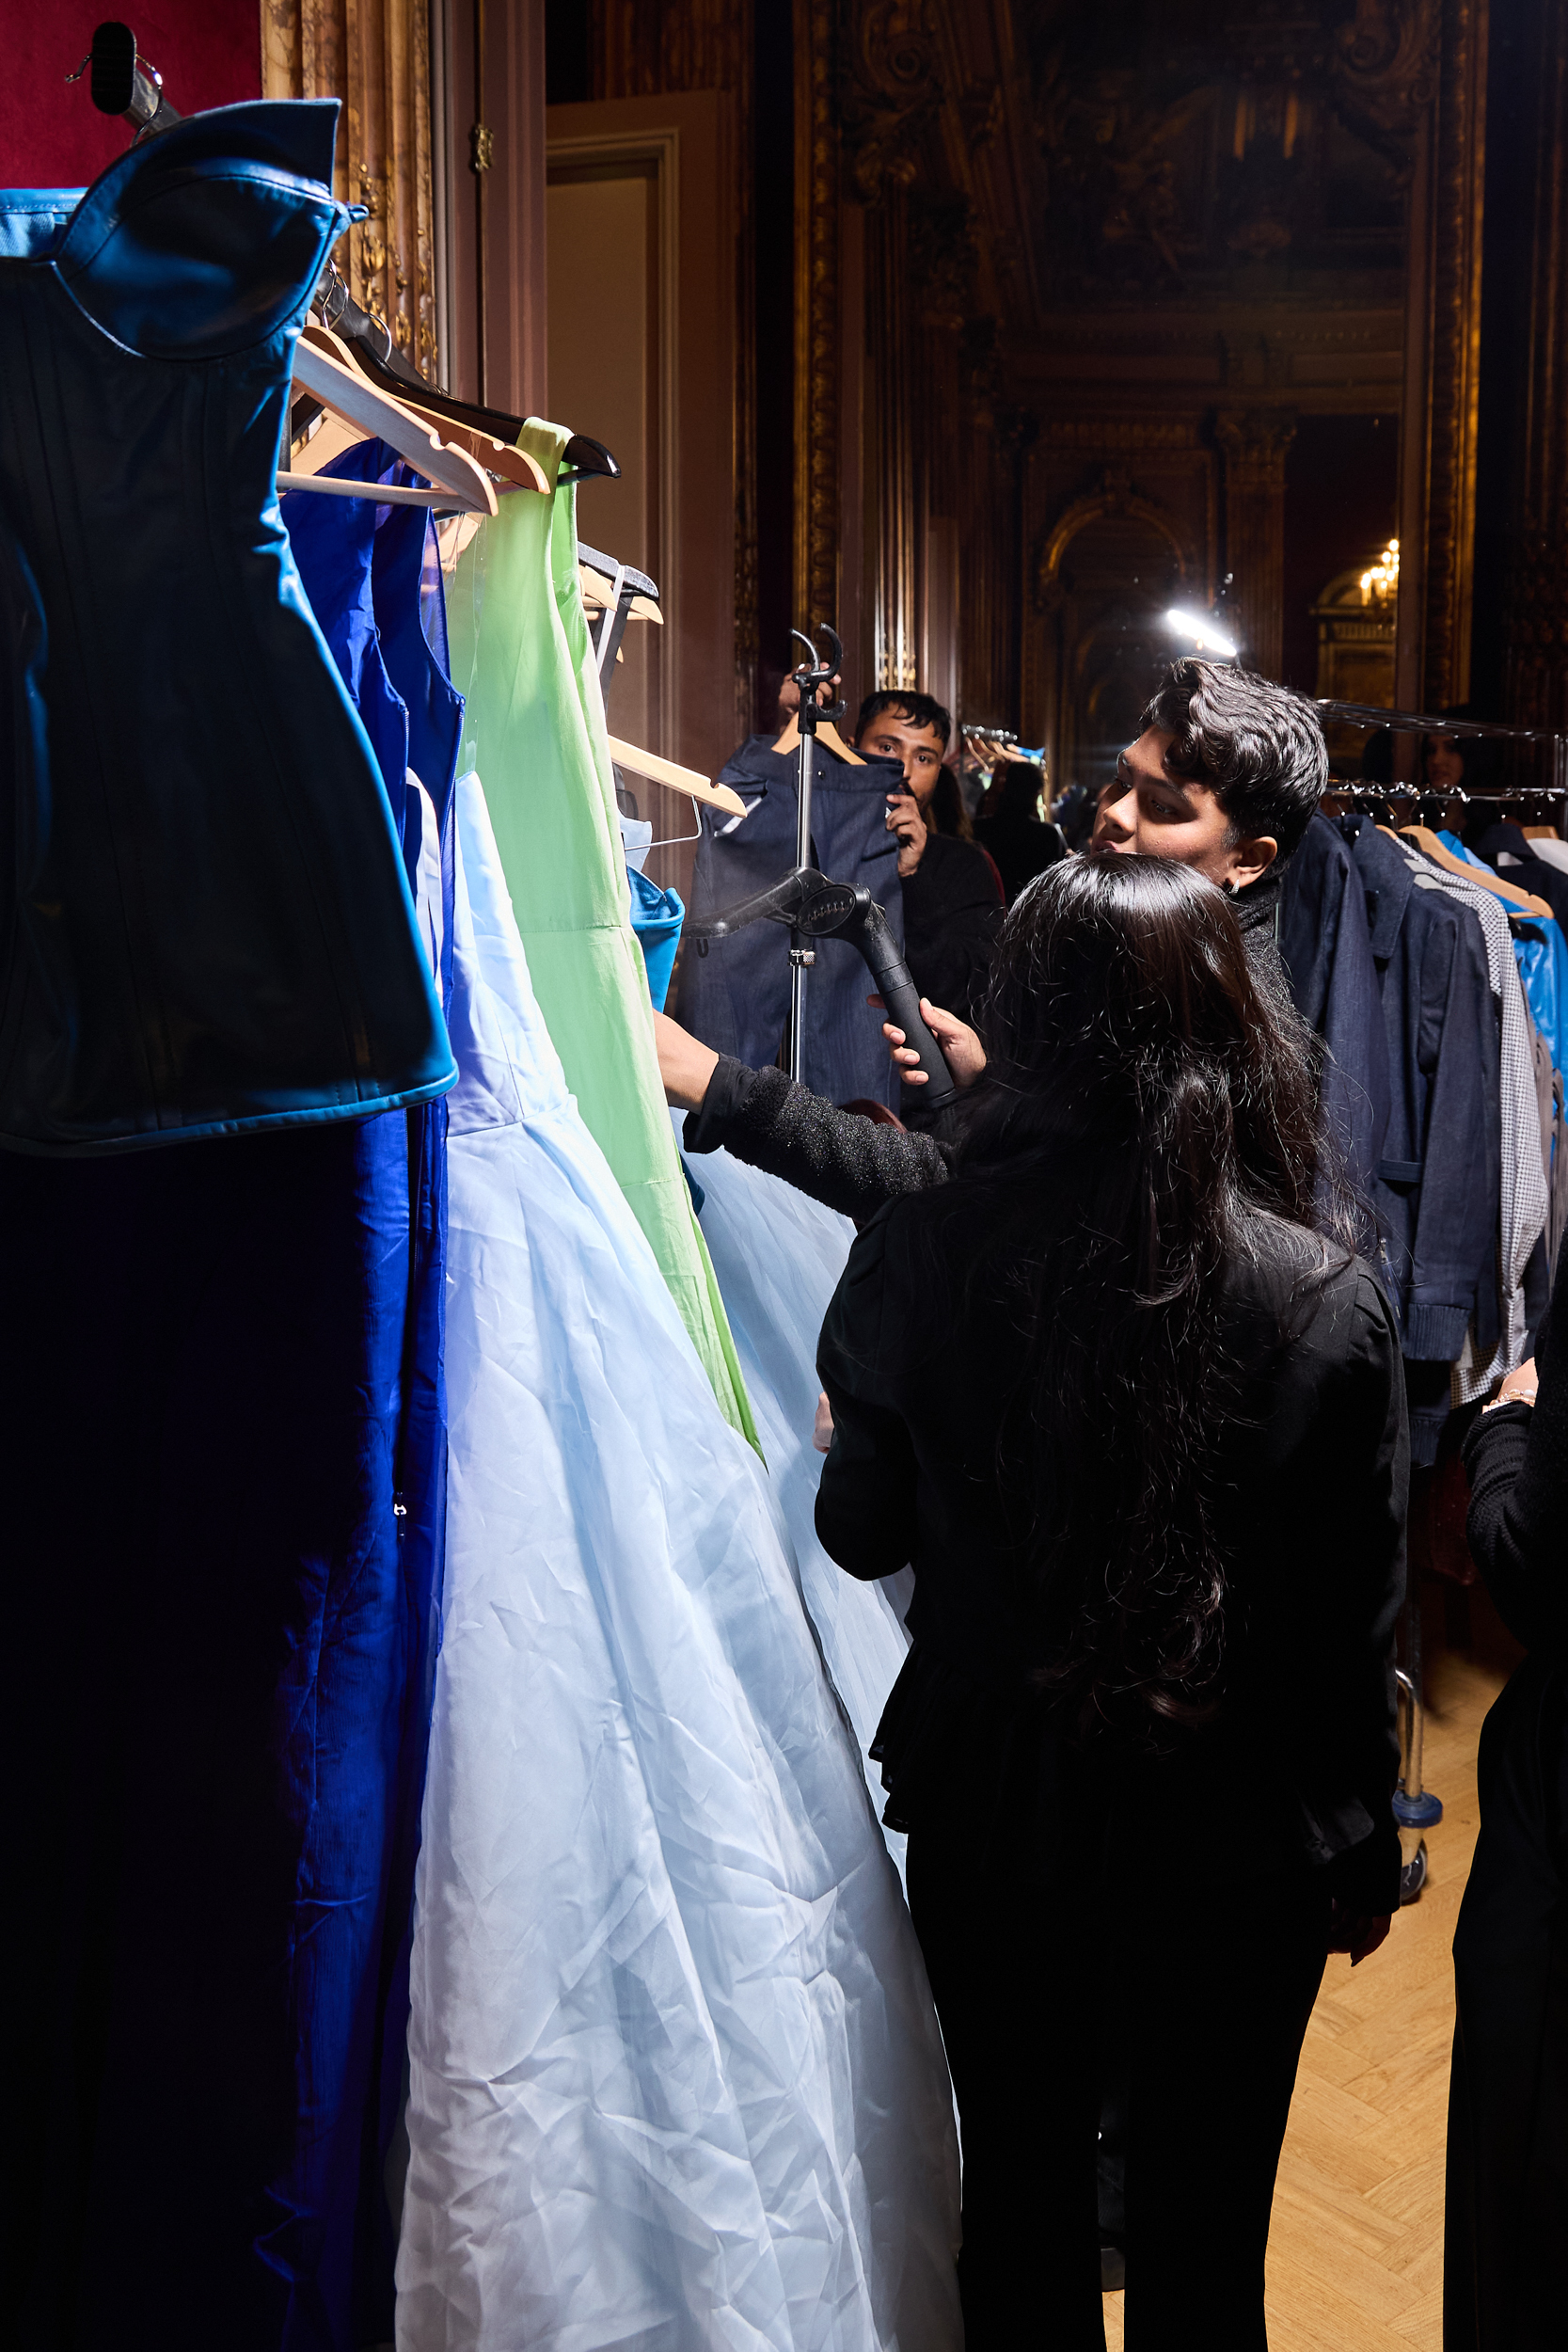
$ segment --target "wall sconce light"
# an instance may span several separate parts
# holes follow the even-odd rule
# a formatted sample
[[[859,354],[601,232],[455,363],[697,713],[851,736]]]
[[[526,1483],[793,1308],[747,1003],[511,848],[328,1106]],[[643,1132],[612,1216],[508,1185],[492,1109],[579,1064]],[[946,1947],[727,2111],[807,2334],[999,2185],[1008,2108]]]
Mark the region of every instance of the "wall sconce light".
[[[1386,603],[1397,596],[1400,572],[1400,543],[1398,537],[1392,537],[1373,565],[1359,578],[1363,603]]]

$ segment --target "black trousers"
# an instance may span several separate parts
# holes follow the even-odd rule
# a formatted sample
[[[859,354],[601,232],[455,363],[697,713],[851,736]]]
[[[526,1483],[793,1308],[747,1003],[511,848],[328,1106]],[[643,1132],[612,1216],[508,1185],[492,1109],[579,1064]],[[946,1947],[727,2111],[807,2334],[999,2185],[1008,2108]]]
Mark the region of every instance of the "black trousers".
[[[1216,1888],[1139,1883],[1139,1847],[1092,1812],[1060,1825],[1047,1861],[1014,1853],[958,1800],[927,1813],[910,1833],[909,1895],[953,2070],[963,2145],[963,2250],[959,2265],[968,2352],[1072,2352],[1103,2347],[1096,2166],[1101,2019],[1111,2019],[1126,2046],[1128,2090],[1126,2342],[1130,2352],[1265,2352],[1264,2261],[1275,2180],[1301,2046],[1326,1958],[1328,1898],[1306,1872]]]
[[[1533,1653],[1517,1671],[1485,1719],[1480,1752],[1481,1833],[1454,1940],[1457,2011],[1450,2090],[1446,2220],[1444,2338],[1446,2352],[1555,2352],[1568,2340],[1568,1661]]]

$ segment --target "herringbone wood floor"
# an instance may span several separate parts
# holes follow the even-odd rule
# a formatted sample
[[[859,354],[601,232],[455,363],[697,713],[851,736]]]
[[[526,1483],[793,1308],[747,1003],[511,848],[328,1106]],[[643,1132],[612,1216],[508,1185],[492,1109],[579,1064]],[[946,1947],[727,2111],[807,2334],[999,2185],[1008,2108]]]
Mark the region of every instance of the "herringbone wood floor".
[[[1276,2187],[1269,2252],[1267,2307],[1271,2352],[1440,2352],[1444,2154],[1452,2005],[1450,1941],[1477,1834],[1476,1753],[1481,1721],[1516,1655],[1481,1594],[1450,1597],[1448,1612],[1462,1643],[1445,1641],[1443,1597],[1433,1595],[1428,1612],[1425,1783],[1445,1802],[1444,1820],[1429,1836],[1430,1877],[1422,1899],[1401,1914],[1384,1948],[1353,1972],[1347,1958],[1331,1959],[1307,2038]],[[1122,2296],[1104,2298],[1107,2352],[1123,2352]]]

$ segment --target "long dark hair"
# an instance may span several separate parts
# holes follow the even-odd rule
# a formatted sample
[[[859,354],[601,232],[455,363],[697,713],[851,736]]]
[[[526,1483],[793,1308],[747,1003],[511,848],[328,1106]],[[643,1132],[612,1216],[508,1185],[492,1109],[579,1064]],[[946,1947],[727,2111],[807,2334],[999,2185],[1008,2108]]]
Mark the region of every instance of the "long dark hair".
[[[1002,1283],[1011,1321],[1027,1335],[1024,1375],[999,1406],[998,1469],[1024,1562],[1038,1680],[1086,1733],[1108,1724],[1157,1747],[1214,1710],[1224,1645],[1226,1565],[1214,1529],[1213,1483],[1225,1420],[1246,1408],[1222,1343],[1222,1289],[1237,1261],[1289,1255],[1304,1282],[1331,1257],[1314,1236],[1317,1117],[1309,1068],[1251,977],[1239,928],[1223,894],[1180,863],[1131,855],[1069,858],[1022,891],[1004,923],[981,1024],[989,1067],[963,1104],[957,1182],[943,1192],[972,1246],[943,1252],[950,1266],[967,1261],[969,1285]]]

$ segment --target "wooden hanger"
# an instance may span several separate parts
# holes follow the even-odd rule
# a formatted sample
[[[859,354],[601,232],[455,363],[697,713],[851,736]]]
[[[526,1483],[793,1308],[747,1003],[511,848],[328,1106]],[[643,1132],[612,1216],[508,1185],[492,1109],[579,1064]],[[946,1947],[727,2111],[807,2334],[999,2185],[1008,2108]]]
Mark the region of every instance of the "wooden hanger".
[[[612,759],[624,767],[733,816],[745,817],[748,805],[731,787],[712,783],[700,774],[612,737],[607,739]]]
[[[1474,866],[1451,853],[1430,828],[1418,824],[1402,828],[1402,838],[1411,841],[1440,868],[1487,890],[1521,913],[1548,920],[1554,919],[1554,911],[1546,902],[1504,881],[1486,868]]]
[[[816,740],[836,757],[849,765],[866,765],[864,759],[843,740],[832,723],[819,721],[816,731]],[[784,753],[797,750],[800,739],[798,714],[792,714],[787,726],[772,747],[775,752]]]
[[[396,451],[435,486],[430,492],[410,492],[402,502],[457,504],[458,509],[492,516],[499,512],[494,485],[467,451],[443,444],[430,426],[351,368],[303,337],[295,345],[293,371],[295,383],[368,437],[380,438]],[[283,487],[320,491],[325,484],[312,471],[279,473]],[[382,503],[385,485],[361,484],[338,489],[336,495],[373,496]]]
[[[416,392],[396,394],[396,405],[426,425],[445,446],[461,449],[487,471],[501,478],[513,488],[548,494],[551,489],[542,467],[531,455],[483,432],[445,416],[424,403]],[[369,374],[361,353],[314,318],[307,323],[302,337],[377,389],[386,390]]]

